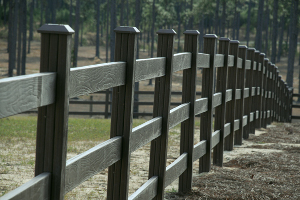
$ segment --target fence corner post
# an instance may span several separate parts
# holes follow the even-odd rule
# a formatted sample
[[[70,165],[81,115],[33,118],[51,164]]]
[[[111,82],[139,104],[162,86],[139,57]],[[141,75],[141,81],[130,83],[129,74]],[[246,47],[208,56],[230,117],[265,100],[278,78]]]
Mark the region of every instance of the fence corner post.
[[[71,43],[72,35],[74,32],[72,28],[67,25],[45,24],[38,29],[38,32],[41,33],[41,51],[40,72],[56,72],[56,86],[55,103],[51,105],[39,108],[38,113],[37,141],[36,152],[36,157],[35,176],[43,172],[51,172],[51,199],[64,199],[66,158],[67,150],[68,115],[69,109],[69,77],[71,61]]]
[[[206,140],[206,154],[200,158],[199,163],[199,173],[204,172],[209,172],[211,168],[211,152],[212,142],[211,137],[212,139],[213,119],[213,108],[212,108],[214,89],[214,82],[215,68],[214,64],[216,52],[217,35],[213,34],[207,34],[203,37],[204,39],[204,53],[208,54],[210,55],[209,68],[204,68],[202,71],[202,97],[208,98],[208,111],[201,114],[200,121],[200,141]]]
[[[184,32],[185,37],[184,44],[184,52],[192,52],[191,68],[183,70],[182,93],[182,103],[190,103],[189,119],[188,119],[181,123],[181,129],[180,150],[180,154],[188,153],[187,169],[180,175],[179,180],[179,192],[185,193],[190,191],[192,187],[193,162],[194,135],[195,119],[195,109],[194,111],[196,96],[196,88],[197,66],[198,43],[198,39],[200,34],[197,30],[189,30]]]

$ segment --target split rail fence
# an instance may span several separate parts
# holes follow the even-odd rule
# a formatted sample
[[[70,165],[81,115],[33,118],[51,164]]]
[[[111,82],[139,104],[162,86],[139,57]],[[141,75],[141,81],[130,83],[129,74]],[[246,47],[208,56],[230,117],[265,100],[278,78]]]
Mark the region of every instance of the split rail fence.
[[[199,172],[209,172],[211,168],[211,155],[213,150],[213,165],[223,166],[223,150],[233,150],[234,144],[241,145],[244,139],[255,133],[255,128],[265,127],[273,121],[291,122],[292,91],[281,78],[277,67],[266,58],[264,54],[225,38],[220,38],[217,52],[217,36],[212,34],[204,35],[204,52],[199,54],[197,48],[199,31],[185,31],[184,53],[173,54],[175,30],[158,30],[157,58],[143,59],[136,60],[136,43],[139,30],[134,27],[116,27],[115,62],[75,68],[70,69],[71,51],[71,39],[74,32],[68,25],[44,25],[38,30],[41,34],[41,56],[40,73],[4,79],[0,79],[0,119],[38,107],[38,115],[36,149],[35,177],[20,187],[4,195],[1,199],[63,199],[64,195],[97,173],[108,168],[107,199],[163,199],[165,187],[179,177],[179,191],[186,192],[191,190],[192,182],[193,162],[199,162]],[[92,93],[113,87],[110,139],[66,161],[69,98]],[[155,86],[153,118],[140,126],[132,129],[134,83],[138,81],[155,78]],[[128,198],[128,185],[130,173],[130,154],[151,141],[149,175],[149,180]],[[173,163],[166,167],[168,135],[169,129],[175,126],[181,122],[180,155]],[[170,100],[172,81],[172,73],[183,69],[182,104],[170,110]],[[196,76],[197,68],[202,68],[202,98],[196,100]],[[200,113],[200,142],[194,145],[194,117]],[[213,128],[213,110],[215,115]]]

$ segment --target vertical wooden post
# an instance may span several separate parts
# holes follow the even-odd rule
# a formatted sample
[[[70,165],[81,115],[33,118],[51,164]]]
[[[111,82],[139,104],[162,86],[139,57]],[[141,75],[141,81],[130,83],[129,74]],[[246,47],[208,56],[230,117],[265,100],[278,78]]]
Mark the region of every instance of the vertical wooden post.
[[[293,88],[290,88],[289,93],[289,117],[288,122],[291,123],[292,121],[292,111],[293,97]]]
[[[105,93],[105,118],[107,119],[109,115],[108,114],[109,102],[109,98],[110,92],[108,88]]]
[[[268,95],[267,82],[268,67],[268,63],[269,59],[268,58],[264,58],[264,66],[263,64],[264,75],[263,82],[264,80],[263,87],[263,92],[262,97],[263,95],[262,101],[263,99],[262,104],[262,127],[265,128],[266,128],[267,109],[266,107],[267,101],[267,93]]]
[[[259,51],[255,51],[255,60],[257,64],[256,74],[254,76],[254,81],[256,88],[256,95],[254,99],[255,110],[258,111],[258,116],[256,116],[255,123],[255,128],[260,128],[261,106],[261,95],[262,77],[261,69],[260,58],[260,53]]]
[[[271,64],[272,75],[271,76],[271,110],[270,119],[270,123],[272,123],[274,118],[274,101],[275,97],[274,99],[275,91],[275,64]]]
[[[108,178],[107,199],[127,199],[128,195],[128,187],[130,171],[130,148],[129,143],[132,130],[133,105],[134,85],[135,81],[134,78],[136,62],[136,49],[138,29],[134,27],[119,27],[114,30],[116,32],[115,55],[115,61],[126,61],[126,78],[125,85],[113,88],[112,112],[111,119],[111,130],[110,137],[112,138],[116,136],[122,136],[122,150],[121,159],[117,162],[109,167]]]
[[[180,154],[188,153],[187,169],[179,178],[179,191],[183,193],[189,192],[191,190],[192,186],[193,162],[194,133],[195,116],[194,107],[195,102],[196,98],[196,88],[197,66],[198,42],[198,38],[200,33],[196,30],[184,31],[185,36],[184,45],[184,52],[191,52],[192,54],[191,68],[183,70],[182,96],[182,103],[186,103],[190,102],[189,119],[181,123],[181,129],[180,150]]]
[[[56,72],[56,92],[55,103],[51,105],[42,107],[38,109],[37,141],[36,148],[35,176],[36,176],[44,172],[51,172],[51,196],[49,199],[64,199],[65,176],[65,172],[67,148],[68,113],[69,111],[69,75],[71,60],[71,44],[72,34],[75,32],[67,25],[54,25],[44,25],[39,28],[38,31],[41,35],[41,57],[40,72]]]
[[[239,46],[239,58],[243,59],[242,60],[242,68],[237,70],[237,89],[241,89],[241,99],[237,100],[236,101],[236,107],[235,112],[236,119],[239,119],[239,128],[236,132],[234,140],[234,144],[238,145],[242,145],[243,131],[243,126],[244,106],[244,99],[245,79],[245,72],[246,74],[245,65],[247,49],[247,46]]]
[[[280,74],[278,77],[278,84],[277,82],[278,86],[278,105],[279,103],[278,110],[278,121],[281,122],[282,122],[282,115],[281,117],[282,113],[282,107],[281,109],[282,103],[282,99],[281,101],[282,94],[281,79],[282,78]]]
[[[215,115],[214,130],[220,130],[220,140],[218,144],[214,147],[213,152],[213,164],[218,166],[222,166],[223,164],[224,141],[224,127],[225,123],[226,107],[226,96],[227,82],[228,60],[230,40],[227,38],[220,38],[219,41],[219,48],[218,53],[220,54],[224,54],[224,66],[217,69],[216,91],[217,92],[221,92],[222,94],[222,105],[219,106],[215,108]]]
[[[204,68],[202,71],[202,97],[208,98],[208,111],[201,114],[200,121],[200,140],[206,140],[206,154],[200,158],[199,165],[199,173],[204,172],[209,172],[211,168],[211,149],[212,143],[211,143],[213,123],[213,110],[212,106],[214,90],[214,77],[215,71],[214,62],[216,51],[216,46],[217,36],[213,34],[207,34],[203,37],[204,39],[204,53],[210,54],[210,61],[209,68]]]
[[[239,52],[239,41],[235,40],[231,40],[233,41],[230,41],[230,50],[229,54],[234,56],[234,66],[228,68],[228,74],[227,87],[228,89],[232,89],[232,100],[228,102],[227,101],[226,110],[226,123],[230,123],[231,124],[230,129],[230,134],[225,138],[224,149],[225,150],[233,150],[234,142],[233,144],[234,136],[234,122],[235,118],[236,98],[236,94],[237,74],[238,69],[237,67],[237,63]]]
[[[93,102],[93,97],[94,96],[90,95],[90,100],[89,111],[90,113],[93,112],[93,107],[92,100]],[[90,118],[94,115],[90,114]]]
[[[173,47],[174,41],[174,35],[177,33],[172,29],[167,30],[160,30],[157,32],[158,38],[157,57],[166,57],[166,65],[165,76],[157,78],[155,80],[154,104],[153,109],[153,117],[162,116],[162,134],[151,142],[150,158],[149,171],[149,179],[153,176],[158,176],[158,180],[157,195],[154,199],[160,200],[164,199],[165,174],[166,168],[167,150],[169,127],[169,118],[172,80],[173,64],[173,57],[174,51]]]
[[[279,89],[278,84],[279,76],[279,72],[278,67],[274,67],[276,68],[275,79],[275,100],[274,98],[275,104],[274,106],[275,110],[274,108],[275,112],[275,120],[278,121],[279,105],[278,95],[279,95],[278,93]]]
[[[272,68],[271,64],[273,63],[269,62],[268,61],[268,66],[267,70],[268,68],[267,81],[267,95],[266,99],[267,97],[266,109],[267,113],[269,110],[269,115],[267,115],[266,121],[267,125],[271,123],[271,108],[272,110],[271,104],[272,102],[271,95],[270,95],[272,91]]]
[[[253,73],[254,55],[255,49],[253,48],[248,48],[247,55],[247,60],[250,60],[251,62],[250,67],[251,68],[246,71],[246,76],[245,87],[248,88],[249,88],[249,97],[244,100],[244,113],[247,117],[247,126],[246,124],[243,130],[243,138],[248,140],[249,136],[251,123],[250,125],[250,117],[252,105],[252,92],[253,80],[252,82],[253,77]]]

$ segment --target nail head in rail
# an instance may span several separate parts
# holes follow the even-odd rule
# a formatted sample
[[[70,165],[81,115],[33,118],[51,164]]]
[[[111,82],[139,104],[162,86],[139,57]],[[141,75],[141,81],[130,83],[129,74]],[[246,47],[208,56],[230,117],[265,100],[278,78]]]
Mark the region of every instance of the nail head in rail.
[[[57,24],[45,24],[41,26],[37,31],[39,33],[44,33],[61,34],[68,34],[66,35],[74,34],[75,32],[69,25]]]

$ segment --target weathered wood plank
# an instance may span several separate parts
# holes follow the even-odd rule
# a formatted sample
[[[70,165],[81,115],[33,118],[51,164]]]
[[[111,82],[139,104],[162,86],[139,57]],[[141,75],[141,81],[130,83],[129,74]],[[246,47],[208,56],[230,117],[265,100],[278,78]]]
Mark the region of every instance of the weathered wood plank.
[[[172,163],[168,166],[167,166],[166,170],[165,179],[165,187],[166,187],[172,183],[175,180],[187,169],[187,165],[188,155],[187,153],[184,153],[179,157]]]
[[[176,107],[171,110],[170,109],[169,124],[169,129],[170,129],[189,118],[189,115],[190,103],[185,103],[178,106]]]
[[[214,108],[222,104],[222,93],[220,92],[218,93],[213,94],[213,99],[212,108]]]
[[[150,120],[132,129],[132,132],[130,140],[130,153],[134,152],[135,151],[151,141],[161,135],[162,122],[162,118],[161,117],[157,117],[155,118]]]
[[[194,162],[200,158],[204,155],[206,154],[206,141],[204,140],[200,142],[195,145],[194,144],[193,158],[193,162]]]
[[[12,191],[11,191],[0,198],[0,200],[18,200],[22,199],[22,200],[43,199],[50,199],[50,189],[51,181],[50,183],[51,177],[51,173],[45,172],[35,177],[26,183]]]
[[[237,63],[237,68],[240,68],[241,70],[242,66],[242,58],[238,58]]]
[[[245,69],[247,70],[251,69],[251,60],[246,60],[245,63]]]
[[[213,132],[212,137],[212,149],[219,143],[220,139],[220,130],[216,130],[218,131]]]
[[[136,82],[141,81],[163,76],[165,75],[165,68],[166,58],[164,57],[156,57],[158,58],[139,59],[136,60],[135,83]]]
[[[255,96],[256,94],[256,87],[252,87],[251,94],[252,92],[251,96]]]
[[[224,127],[224,138],[230,134],[231,123],[230,125],[230,123],[226,123]]]
[[[86,95],[92,93],[102,90],[108,89],[113,87],[120,86],[125,84],[125,80],[126,62],[110,62],[112,63],[107,63],[87,66],[74,68],[70,68],[70,98],[77,97],[82,95]]]
[[[56,77],[56,73],[36,73],[38,74],[27,75],[9,78],[0,79],[0,118],[6,117],[30,110],[36,108],[54,103],[55,99]]]
[[[195,102],[195,115],[197,115],[207,111],[208,109],[208,98],[200,98],[202,99],[197,99]]]
[[[215,59],[215,65],[216,69],[218,67],[223,67],[224,65],[224,55],[222,54],[216,54]]]
[[[226,92],[226,102],[233,100],[232,99],[232,89],[227,89]]]
[[[244,98],[248,98],[249,96],[249,88],[245,88],[244,91]]]
[[[117,162],[121,157],[122,137],[118,136],[106,141],[92,148],[87,151],[76,156],[68,160],[66,164],[65,187],[65,193],[70,191],[89,178],[105,169],[111,165]]]
[[[233,55],[229,55],[228,58],[228,67],[230,67],[234,66],[234,56]]]
[[[174,61],[173,68],[173,72],[175,72],[190,68],[191,68],[191,65],[192,53],[188,52],[186,52],[182,53],[174,54],[173,63]]]
[[[236,99],[237,100],[241,99],[241,89],[236,89],[236,95],[235,93]]]
[[[157,176],[153,176],[155,177],[152,177],[145,183],[135,192],[127,199],[129,200],[139,200],[150,199],[154,198],[157,194],[158,177]]]
[[[252,122],[254,119],[254,112],[251,112],[250,115],[250,120],[248,121]]]
[[[209,54],[199,53],[198,52],[197,61],[197,68],[209,68],[209,64],[210,56]]]
[[[235,120],[234,121],[234,131],[239,130],[239,127],[240,121],[241,120],[237,119]]]
[[[244,114],[242,123],[243,127],[246,125],[247,125],[247,121],[248,117],[249,116],[245,115]]]

